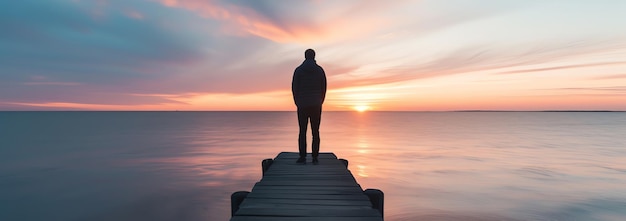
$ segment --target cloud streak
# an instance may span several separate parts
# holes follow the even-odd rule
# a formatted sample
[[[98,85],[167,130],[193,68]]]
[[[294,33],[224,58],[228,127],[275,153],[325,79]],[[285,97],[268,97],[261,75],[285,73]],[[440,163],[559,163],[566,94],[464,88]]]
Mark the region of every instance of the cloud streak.
[[[615,75],[609,75],[603,76],[592,78],[590,79],[595,80],[603,80],[620,79],[626,79],[626,74],[619,74]]]
[[[498,74],[515,74],[524,73],[541,72],[546,71],[561,70],[579,68],[591,67],[606,66],[619,65],[626,64],[626,61],[622,61],[618,62],[607,62],[589,63],[585,64],[567,65],[548,67],[542,68],[524,69],[511,71],[501,72]]]
[[[385,2],[373,1],[351,1],[342,3],[318,1],[281,2],[243,1],[210,1],[188,0],[161,0],[162,5],[170,7],[184,8],[205,17],[218,20],[223,22],[221,31],[227,34],[238,35],[251,35],[282,43],[296,42],[301,43],[317,43],[349,38],[370,33],[383,25],[388,24],[383,17],[370,16],[380,13],[386,9],[393,7],[404,1]]]
[[[572,2],[566,5],[538,2],[465,1],[347,1],[161,0],[96,1],[49,0],[32,3],[21,1],[0,1],[0,99],[0,109],[36,108],[123,109],[229,109],[267,109],[265,105],[282,110],[293,110],[289,93],[290,81],[294,68],[302,62],[304,48],[315,48],[318,52],[318,61],[326,70],[329,81],[329,109],[349,110],[351,105],[366,103],[383,107],[416,107],[410,103],[425,98],[413,92],[417,89],[453,100],[471,93],[477,100],[463,100],[467,104],[482,104],[493,98],[488,94],[505,94],[509,96],[531,96],[540,88],[575,88],[588,84],[598,88],[607,88],[626,84],[620,68],[626,65],[625,18],[620,8],[626,5],[621,3]],[[604,90],[608,94],[621,94],[620,90]]]
[[[429,60],[415,60],[412,65],[397,66],[382,70],[377,75],[361,77],[351,83],[359,85],[384,84],[414,80],[480,72],[500,74],[517,74],[547,71],[558,71],[581,68],[614,66],[625,65],[626,61],[611,61],[564,65],[556,65],[550,64],[561,61],[566,61],[571,58],[599,55],[621,49],[625,51],[625,44],[621,42],[609,41],[603,43],[593,42],[586,44],[580,44],[580,42],[569,42],[555,43],[550,47],[540,47],[536,49],[523,50],[499,49],[481,46],[462,48]],[[542,65],[542,68],[527,68],[525,67]],[[507,69],[511,71],[498,71]]]

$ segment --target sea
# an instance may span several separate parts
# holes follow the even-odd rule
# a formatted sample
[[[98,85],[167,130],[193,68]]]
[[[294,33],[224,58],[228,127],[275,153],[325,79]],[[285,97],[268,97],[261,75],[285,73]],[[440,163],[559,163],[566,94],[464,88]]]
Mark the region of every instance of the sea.
[[[384,215],[386,221],[420,220],[459,220],[618,221],[626,220],[626,112],[323,112],[321,124],[321,152],[331,152],[349,161],[349,169],[363,189],[374,188],[384,191]],[[296,112],[122,112],[72,111],[34,112],[0,112],[0,221],[77,220],[114,221],[169,220],[190,221],[230,219],[230,195],[237,191],[249,191],[261,177],[261,161],[283,152],[297,152],[298,126]]]

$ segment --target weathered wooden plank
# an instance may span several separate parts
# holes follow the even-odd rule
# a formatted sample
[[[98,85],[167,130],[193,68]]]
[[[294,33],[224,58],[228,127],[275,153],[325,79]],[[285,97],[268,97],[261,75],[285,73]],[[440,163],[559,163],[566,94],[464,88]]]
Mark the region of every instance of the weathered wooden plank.
[[[272,176],[277,176],[298,175],[317,175],[321,177],[330,176],[344,175],[348,175],[352,176],[353,175],[349,172],[345,171],[344,172],[340,172],[329,170],[316,170],[318,171],[310,170],[277,170],[269,171],[270,170],[266,171],[265,176],[271,177]]]
[[[299,158],[299,153],[295,152],[280,152],[275,159],[295,159]],[[336,155],[334,153],[330,152],[320,152],[318,158],[321,159],[337,159]],[[311,153],[307,154],[307,158],[311,159],[312,157]]]
[[[352,182],[340,181],[321,181],[317,180],[319,181],[262,181],[257,184],[258,185],[262,185],[283,186],[334,186],[350,186],[361,187],[356,183]]]
[[[240,206],[240,208],[258,208],[275,209],[279,208],[280,209],[296,209],[317,210],[322,211],[332,209],[338,210],[349,209],[373,209],[369,206],[363,205],[312,205],[290,204],[281,204],[266,203],[262,204],[248,204]]]
[[[334,177],[324,176],[319,177],[313,176],[301,176],[297,177],[289,176],[284,176],[276,175],[274,176],[266,176],[261,179],[261,182],[268,181],[282,180],[299,181],[304,181],[308,182],[313,181],[331,181],[352,182],[356,182],[356,181],[353,177],[347,176],[332,176]]]
[[[353,187],[349,187],[343,186],[345,187],[338,186],[340,187],[328,186],[275,186],[263,185],[259,185],[260,182],[257,182],[252,189],[253,190],[259,189],[268,190],[357,190],[362,191],[362,189],[357,188]]]
[[[324,179],[339,179],[343,178],[354,179],[354,177],[344,172],[345,173],[329,174],[324,174],[326,175],[318,174],[275,174],[277,173],[271,174],[267,174],[262,177],[264,178],[270,178],[279,177],[283,179],[305,179],[309,178]]]
[[[332,164],[343,165],[345,166],[342,161],[338,161],[337,159],[331,158],[318,158],[318,159],[320,162],[324,162]],[[296,164],[298,157],[294,158],[288,158],[276,159],[276,161],[277,161],[284,164]],[[307,163],[311,162],[312,160],[312,158],[310,157],[308,158],[307,159]]]
[[[317,175],[321,176],[326,175],[351,175],[351,172],[335,167],[327,167],[325,168],[321,166],[310,165],[310,167],[319,167],[317,168],[292,168],[286,169],[270,168],[268,171],[267,169],[264,175],[290,175],[288,174],[295,175]]]
[[[321,221],[378,221],[383,220],[379,217],[288,217],[266,216],[236,216],[231,219],[231,221]]]
[[[363,192],[357,189],[337,190],[309,190],[305,189],[295,190],[279,190],[281,189],[275,190],[257,189],[253,189],[252,193],[253,191],[254,193],[275,194],[290,194],[311,195],[351,195],[355,194],[359,195],[363,194]]]
[[[295,159],[294,162],[280,162],[275,164],[278,165],[283,166],[279,169],[290,170],[295,170],[300,169],[313,170],[327,169],[329,168],[334,169],[338,169],[342,168],[346,170],[345,165],[335,162],[326,162],[322,160],[319,161],[319,164],[314,164],[309,160],[304,164],[297,164]],[[274,167],[277,169],[279,168]]]
[[[318,160],[322,161],[333,162],[335,162],[340,164],[344,163],[341,161],[337,161],[337,157],[320,156],[319,155]],[[277,160],[290,163],[295,163],[297,159],[299,159],[298,155],[294,157],[288,157],[276,158],[273,160]],[[311,156],[307,156],[306,158],[309,162],[310,161],[313,159]]]
[[[321,195],[319,194],[315,195],[293,194],[282,194],[262,193],[252,192],[245,198],[253,198],[276,199],[312,199],[310,200],[316,199],[325,200],[323,199],[338,200],[370,200],[363,194],[341,195]]]
[[[292,175],[311,174],[316,174],[322,176],[329,175],[335,175],[352,174],[345,172],[341,173],[333,171],[327,170],[329,171],[324,171],[320,170],[316,171],[308,170],[276,170],[272,171],[266,171],[265,175],[268,176]]]
[[[342,169],[347,169],[343,165],[336,163],[328,163],[324,164],[324,161],[320,161],[320,164],[315,165],[310,162],[308,162],[305,164],[297,164],[295,159],[294,162],[282,162],[276,163],[276,165],[280,165],[284,167],[279,168],[281,169],[294,170],[299,169],[314,170],[318,170],[327,168],[331,168],[338,169],[342,167],[344,168]],[[276,166],[275,169],[278,169]]]
[[[300,172],[300,174],[320,174],[324,173],[333,174],[344,174],[347,172],[345,171],[340,171],[342,170],[335,167],[330,167],[326,168],[323,166],[315,166],[319,168],[290,168],[286,169],[280,168],[271,168],[266,171],[266,174],[279,173]]]
[[[318,172],[328,172],[339,173],[344,172],[345,168],[341,169],[341,165],[323,165],[323,161],[321,163],[317,165],[311,164],[310,163],[305,165],[299,164],[289,165],[291,164],[279,165],[281,164],[272,165],[276,167],[271,167],[265,172],[280,171],[308,171],[309,173]],[[306,168],[308,167],[314,167],[312,168]]]
[[[298,199],[264,199],[250,198],[246,198],[240,206],[244,206],[248,204],[263,204],[268,203],[272,204],[303,205],[333,205],[340,206],[344,205],[351,206],[362,205],[371,207],[372,205],[370,201],[345,200],[320,200]]]
[[[240,208],[236,213],[236,215],[241,216],[293,216],[297,217],[300,216],[307,217],[305,216],[314,217],[381,217],[381,214],[376,210],[371,208],[349,209],[327,209],[322,211],[313,209],[285,209],[277,208],[279,209],[257,208]]]
[[[255,185],[252,190],[254,191],[261,190],[299,190],[306,191],[308,190],[313,191],[317,191],[332,190],[349,192],[350,191],[357,191],[362,192],[362,189],[353,187],[344,187],[322,186],[271,186],[259,185]]]
[[[284,167],[280,168],[279,169],[280,164],[276,164],[278,165],[272,165],[277,167],[271,167],[265,172],[280,171],[307,171],[311,173],[314,172],[327,172],[340,173],[344,172],[345,168],[342,169],[339,165],[320,165],[322,164],[316,165],[285,165]],[[311,167],[313,168],[307,168],[307,166]]]
[[[319,164],[311,164],[310,160],[305,163],[307,164],[304,164],[296,163],[296,160],[292,160],[294,161],[284,162],[279,161],[274,165],[280,165],[280,167],[274,167],[274,169],[286,169],[290,170],[297,169],[301,169],[314,170],[326,168],[333,168],[340,169],[338,168],[348,169],[341,163],[323,160],[319,160]],[[336,161],[338,160],[334,160],[332,161]]]

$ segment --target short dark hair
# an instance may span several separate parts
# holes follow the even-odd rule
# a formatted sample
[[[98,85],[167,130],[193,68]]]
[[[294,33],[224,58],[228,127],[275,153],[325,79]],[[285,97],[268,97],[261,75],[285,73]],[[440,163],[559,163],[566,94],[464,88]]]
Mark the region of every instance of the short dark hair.
[[[307,49],[305,52],[305,59],[315,59],[315,51],[312,49]]]

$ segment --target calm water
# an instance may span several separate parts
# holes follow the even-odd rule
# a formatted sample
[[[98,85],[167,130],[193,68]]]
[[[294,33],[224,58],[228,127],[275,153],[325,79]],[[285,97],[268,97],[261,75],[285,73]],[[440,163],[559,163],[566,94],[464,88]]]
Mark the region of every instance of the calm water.
[[[626,113],[486,112],[482,113],[458,112],[427,113],[417,112],[324,112],[321,125],[322,151],[332,152],[350,161],[350,169],[363,188],[378,188],[385,192],[385,216],[388,221],[415,220],[626,220]],[[248,190],[261,178],[260,160],[273,157],[281,151],[297,151],[297,125],[294,112],[0,112],[0,220],[228,220],[230,216],[230,194],[235,191]]]

